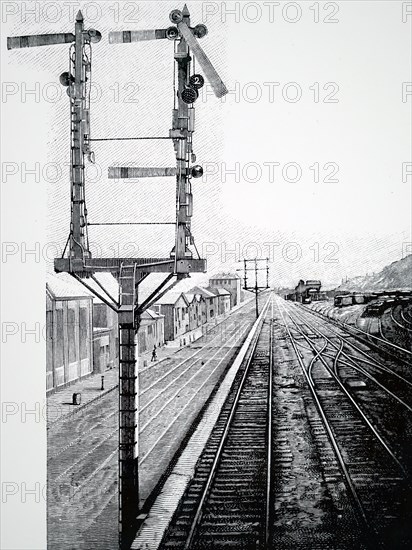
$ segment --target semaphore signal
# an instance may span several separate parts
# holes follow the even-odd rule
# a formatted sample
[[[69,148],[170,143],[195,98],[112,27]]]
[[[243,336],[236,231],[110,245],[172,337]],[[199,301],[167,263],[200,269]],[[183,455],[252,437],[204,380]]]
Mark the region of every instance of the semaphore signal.
[[[174,55],[177,77],[172,123],[169,136],[155,137],[125,137],[91,139],[90,134],[90,112],[91,44],[101,41],[101,33],[93,29],[85,30],[81,10],[77,14],[74,34],[70,33],[13,37],[7,39],[7,49],[15,49],[64,44],[71,44],[69,69],[60,75],[60,83],[66,87],[70,102],[70,190],[71,223],[69,235],[62,257],[54,259],[55,272],[67,272],[91,291],[118,314],[119,333],[119,544],[122,550],[129,548],[136,532],[139,510],[138,445],[138,413],[136,333],[139,327],[141,314],[178,282],[193,272],[206,272],[206,260],[194,257],[190,247],[195,245],[191,230],[191,220],[193,213],[193,198],[191,180],[202,176],[204,170],[196,162],[196,156],[193,150],[193,135],[195,123],[194,104],[205,81],[205,77],[193,71],[192,54],[202,69],[216,96],[221,97],[227,93],[226,87],[198,42],[208,32],[204,24],[190,27],[190,15],[186,5],[182,10],[172,10],[170,19],[174,26],[162,29],[113,32],[109,34],[109,43],[114,44],[163,39],[174,41]],[[91,257],[86,229],[91,225],[126,225],[111,222],[94,224],[88,222],[85,200],[85,161],[95,162],[91,146],[92,141],[130,140],[152,139],[169,140],[173,142],[176,159],[176,167],[109,167],[108,178],[155,177],[176,177],[176,222],[130,222],[131,225],[171,224],[175,226],[175,242],[168,258],[121,258]],[[138,285],[151,273],[164,273],[165,279],[142,303],[138,302]],[[110,272],[119,280],[119,301],[114,299],[94,276],[99,272]],[[99,292],[85,281],[91,277],[99,288]]]

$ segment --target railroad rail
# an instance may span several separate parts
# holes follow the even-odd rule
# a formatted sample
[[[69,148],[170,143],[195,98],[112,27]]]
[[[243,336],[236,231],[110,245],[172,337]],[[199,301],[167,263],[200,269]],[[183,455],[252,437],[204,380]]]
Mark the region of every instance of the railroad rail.
[[[402,310],[401,315],[404,321],[410,325],[412,328],[412,309],[408,309],[410,310]]]
[[[412,356],[412,351],[397,345],[388,340],[370,333],[356,326],[351,326],[334,318],[331,318],[320,312],[309,308],[304,308],[304,310],[313,315],[329,321],[345,331],[352,336],[372,347],[378,351],[409,366]],[[303,306],[297,306],[299,307],[303,309]]]
[[[404,313],[404,312],[401,306],[397,305],[393,307],[392,307],[390,311],[391,320],[400,328],[406,331],[412,331],[412,323],[405,318]],[[399,310],[399,315],[403,323],[396,318],[396,314],[394,313]]]
[[[272,321],[266,319],[269,300],[262,314],[261,327],[256,331],[244,363],[240,369],[204,452],[201,457],[194,477],[181,503],[180,513],[170,527],[161,548],[178,547],[188,550],[213,544],[215,548],[227,545],[238,548],[270,548],[270,542],[273,510],[271,500],[272,448],[271,443],[273,370],[272,347]]]
[[[366,375],[370,379],[374,378],[357,365],[345,350],[345,340],[334,333],[331,338],[305,319],[301,310],[287,308],[278,301],[278,306],[292,346],[312,394],[333,448],[348,491],[357,510],[367,536],[365,541],[369,548],[386,548],[391,546],[390,532],[399,529],[399,548],[408,548],[411,543],[411,535],[407,527],[410,514],[405,508],[410,492],[410,474],[407,470],[410,464],[403,464],[397,455],[399,450],[396,445],[388,443],[382,436],[379,429],[364,412],[358,401],[342,381],[342,368],[350,367]],[[408,404],[375,379],[375,384],[401,406],[409,416],[412,410]],[[308,359],[308,350],[312,357]]]

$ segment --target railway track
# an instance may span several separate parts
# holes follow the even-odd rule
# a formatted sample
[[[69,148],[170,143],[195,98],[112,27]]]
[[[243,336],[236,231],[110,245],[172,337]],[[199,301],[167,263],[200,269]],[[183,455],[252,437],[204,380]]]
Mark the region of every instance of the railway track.
[[[306,379],[327,432],[347,488],[362,524],[366,537],[365,542],[369,548],[410,548],[412,543],[410,524],[410,500],[411,496],[410,479],[405,467],[396,454],[396,446],[385,441],[379,430],[366,414],[342,380],[342,369],[357,367],[344,349],[345,341],[341,338],[327,336],[304,318],[302,312],[291,311],[277,302],[295,353]],[[406,403],[399,399],[397,405],[405,407]],[[307,355],[310,347],[312,357]],[[302,353],[302,342],[306,344]],[[381,385],[381,392],[387,390]],[[321,447],[325,442],[319,441]]]
[[[361,327],[348,325],[339,321],[334,318],[329,318],[325,315],[313,309],[305,308],[305,310],[312,315],[328,321],[334,324],[348,333],[348,334],[378,351],[384,355],[404,364],[409,367],[412,357],[412,351],[409,350],[392,342],[381,336],[378,336],[360,328]],[[380,332],[380,325],[378,329]]]
[[[412,309],[402,309],[401,314],[403,320],[412,328]]]
[[[391,319],[393,322],[395,324],[400,328],[405,331],[412,331],[412,323],[410,322],[405,318],[403,308],[398,305],[391,308],[390,313]],[[400,321],[397,319],[396,312],[399,312]]]
[[[338,527],[335,535],[322,523],[299,548],[349,548],[368,549],[410,548],[412,543],[410,502],[411,496],[412,457],[393,441],[382,419],[382,407],[390,410],[394,421],[406,428],[405,419],[412,416],[412,382],[383,363],[369,356],[363,345],[347,341],[331,324],[331,335],[325,334],[325,329],[304,318],[304,312],[278,303],[279,313],[298,362],[309,392],[302,394],[312,431],[311,437],[318,451],[329,495],[326,500],[331,500],[344,517],[341,521],[346,528]],[[284,528],[279,522],[297,517],[284,512],[285,493],[278,492],[281,475],[293,476],[295,459],[285,447],[278,449],[273,429],[273,311],[271,322],[266,318],[249,354],[247,364],[238,376],[185,494],[161,544],[161,549],[240,548],[268,549],[282,544]],[[369,382],[363,401],[347,383],[354,378]],[[284,548],[292,548],[290,530]],[[408,442],[412,443],[412,427],[409,423]],[[277,417],[282,410],[282,403],[276,403]],[[301,504],[310,508],[313,504],[311,500]],[[390,386],[389,380],[398,382],[398,386]],[[399,384],[407,388],[399,393]],[[289,430],[288,425],[276,429]]]
[[[272,419],[272,322],[263,318],[261,330],[257,332],[243,368],[239,372],[196,470],[195,475],[182,501],[177,519],[172,524],[161,548],[214,548],[229,547],[242,549],[257,548],[268,548],[270,544],[272,506],[270,497],[271,489],[272,455],[271,439]]]
[[[399,393],[404,393],[406,401],[412,406],[412,378],[409,367],[403,370],[399,373],[392,362],[389,366],[369,354],[366,348],[354,343],[352,335],[344,336],[332,325],[323,325],[321,322],[315,325],[306,320],[305,324],[310,327],[311,331],[326,339],[331,346],[337,350],[340,345],[338,357],[340,363],[344,363],[371,380],[391,395],[391,387]],[[325,329],[332,333],[332,337],[328,337],[325,333]],[[337,361],[335,357],[334,368],[337,372]],[[382,380],[386,387],[382,388]],[[398,396],[392,395],[395,400]],[[340,343],[336,344],[335,339]],[[403,403],[408,408],[407,403]]]

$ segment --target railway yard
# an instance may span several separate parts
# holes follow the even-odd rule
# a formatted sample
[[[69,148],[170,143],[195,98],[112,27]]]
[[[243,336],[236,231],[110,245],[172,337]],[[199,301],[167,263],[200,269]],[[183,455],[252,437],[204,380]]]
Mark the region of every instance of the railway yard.
[[[166,360],[139,370],[139,461],[140,495],[139,526],[132,548],[218,548],[343,549],[410,548],[412,544],[412,377],[410,373],[409,309],[396,307],[385,311],[384,317],[361,319],[358,305],[340,317],[327,302],[305,305],[286,301],[270,292],[260,294],[260,317],[255,321],[253,302],[246,303],[206,336]],[[50,425],[48,434],[49,502],[49,548],[110,549],[117,545],[117,392],[111,391],[76,415]],[[197,455],[193,442],[198,431],[208,434]],[[226,394],[215,402],[231,372]],[[179,479],[179,491],[169,482],[174,477]],[[388,329],[397,324],[399,331]]]

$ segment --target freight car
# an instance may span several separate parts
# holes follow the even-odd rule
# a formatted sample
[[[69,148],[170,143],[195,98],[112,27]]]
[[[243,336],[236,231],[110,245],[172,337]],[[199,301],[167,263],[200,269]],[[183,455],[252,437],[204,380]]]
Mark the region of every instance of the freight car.
[[[365,296],[361,294],[345,294],[343,295],[339,295],[335,296],[334,301],[334,306],[337,307],[343,307],[352,305],[357,304],[361,304],[365,303]]]
[[[375,302],[368,305],[362,315],[362,317],[377,316],[379,316],[391,305],[386,303],[386,302],[382,300],[379,300]]]

